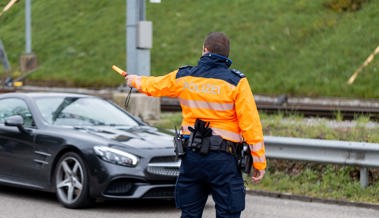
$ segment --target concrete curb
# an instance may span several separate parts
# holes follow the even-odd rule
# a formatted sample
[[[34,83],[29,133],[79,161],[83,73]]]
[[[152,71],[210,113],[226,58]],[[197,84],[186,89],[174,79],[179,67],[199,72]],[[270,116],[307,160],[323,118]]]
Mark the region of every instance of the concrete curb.
[[[247,194],[252,195],[264,196],[268,197],[284,199],[293,200],[295,200],[307,202],[312,202],[323,203],[334,204],[344,206],[350,206],[366,208],[372,209],[379,210],[379,204],[364,202],[357,202],[341,200],[331,199],[326,199],[315,197],[306,196],[287,193],[273,192],[264,191],[256,190],[247,190]]]

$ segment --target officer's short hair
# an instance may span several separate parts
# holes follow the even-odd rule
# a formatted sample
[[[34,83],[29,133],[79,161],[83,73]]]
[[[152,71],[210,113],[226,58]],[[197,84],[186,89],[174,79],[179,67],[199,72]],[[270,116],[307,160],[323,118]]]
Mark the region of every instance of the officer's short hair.
[[[229,56],[230,46],[230,42],[228,38],[225,33],[219,32],[212,32],[208,34],[204,41],[204,47],[208,49],[210,51],[208,52],[214,53],[227,57]]]

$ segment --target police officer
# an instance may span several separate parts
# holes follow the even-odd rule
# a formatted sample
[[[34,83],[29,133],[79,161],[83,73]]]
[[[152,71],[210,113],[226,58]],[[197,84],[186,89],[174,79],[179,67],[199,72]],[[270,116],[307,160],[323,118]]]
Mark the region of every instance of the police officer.
[[[182,109],[183,118],[181,128],[183,137],[187,138],[185,146],[185,154],[182,158],[182,163],[176,185],[175,194],[176,206],[181,209],[183,218],[192,217],[201,217],[209,194],[211,194],[215,203],[216,217],[239,217],[245,206],[245,191],[243,179],[235,153],[235,147],[244,141],[249,144],[253,161],[253,173],[251,178],[253,182],[258,182],[264,177],[266,165],[265,149],[261,124],[253,95],[247,79],[244,74],[234,69],[228,69],[233,62],[229,59],[230,43],[228,37],[222,32],[212,32],[207,35],[204,42],[201,56],[197,66],[190,66],[182,67],[166,75],[157,77],[130,75],[126,77],[127,85],[150,96],[165,96],[178,98]],[[206,132],[206,134],[199,134],[199,132]]]

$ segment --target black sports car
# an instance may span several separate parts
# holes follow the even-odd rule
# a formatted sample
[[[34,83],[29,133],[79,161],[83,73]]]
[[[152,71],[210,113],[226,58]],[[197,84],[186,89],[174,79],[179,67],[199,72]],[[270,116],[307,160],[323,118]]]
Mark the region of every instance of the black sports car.
[[[58,93],[15,93],[0,94],[0,183],[19,187],[23,187],[51,192],[55,192],[58,199],[66,208],[79,208],[88,206],[97,199],[126,199],[173,198],[174,187],[180,163],[175,157],[172,136],[142,122],[112,102],[98,97],[80,94]]]

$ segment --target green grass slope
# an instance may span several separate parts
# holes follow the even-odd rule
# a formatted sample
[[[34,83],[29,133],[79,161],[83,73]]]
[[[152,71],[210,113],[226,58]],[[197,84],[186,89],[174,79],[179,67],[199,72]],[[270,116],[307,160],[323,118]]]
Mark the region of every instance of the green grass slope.
[[[213,31],[224,31],[231,39],[231,51],[232,67],[238,69],[248,77],[254,93],[275,95],[280,94],[303,96],[339,96],[365,98],[378,98],[379,68],[378,56],[360,73],[353,85],[346,85],[347,81],[352,74],[379,45],[379,1],[371,0],[364,1],[361,9],[354,12],[338,12],[324,6],[329,3],[342,2],[351,2],[342,0],[292,0],[271,1],[249,0],[162,0],[161,4],[146,3],[147,20],[153,21],[153,48],[151,52],[152,75],[162,75],[183,65],[196,65],[201,53],[202,42],[207,33]],[[39,0],[32,2],[32,50],[37,55],[39,68],[26,79],[26,84],[89,87],[115,87],[123,83],[123,79],[112,72],[111,65],[115,64],[125,68],[126,50],[126,0],[103,1],[87,0],[80,1],[72,0],[59,1]],[[24,1],[20,1],[0,18],[0,38],[3,42],[12,68],[11,74],[16,77],[19,73],[18,61],[25,48],[24,14]],[[0,77],[5,77],[6,73],[0,68]],[[0,1],[2,9],[8,1]]]

